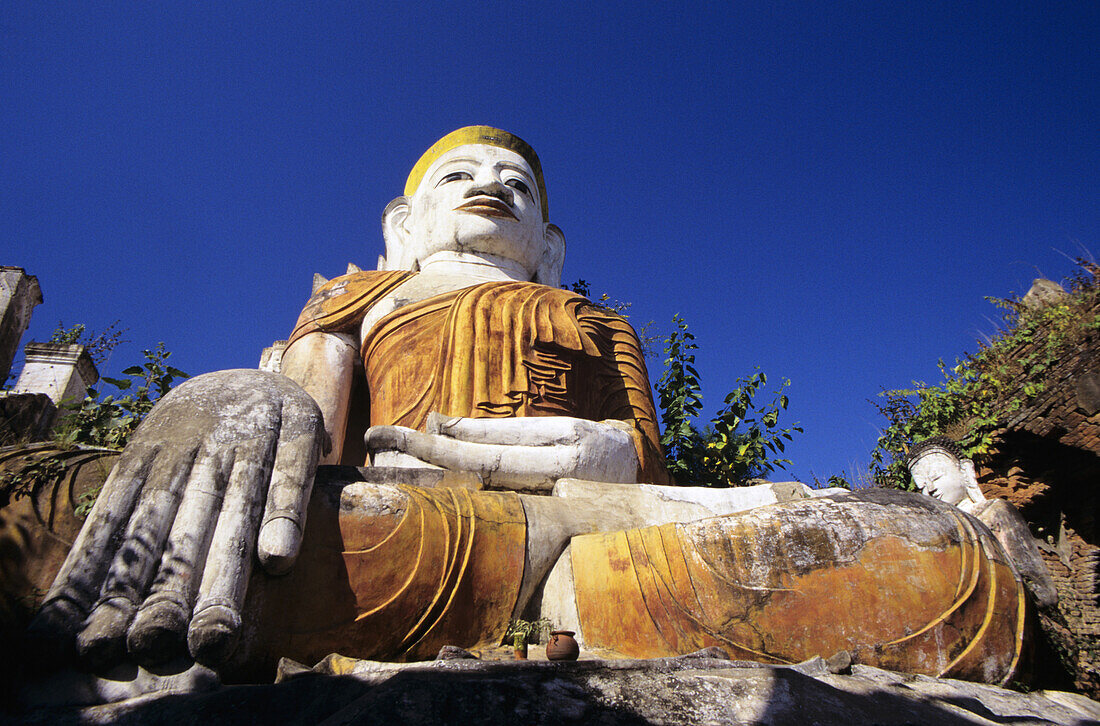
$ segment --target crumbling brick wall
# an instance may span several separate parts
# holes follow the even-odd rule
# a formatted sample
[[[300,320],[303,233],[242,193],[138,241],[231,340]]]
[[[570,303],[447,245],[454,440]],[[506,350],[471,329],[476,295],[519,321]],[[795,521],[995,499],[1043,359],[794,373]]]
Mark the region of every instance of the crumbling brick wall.
[[[1006,498],[1021,511],[1041,545],[1041,551],[1058,589],[1059,604],[1044,628],[1066,658],[1076,687],[1096,698],[1100,696],[1100,537],[1097,530],[1097,514],[1100,509],[1100,330],[1089,330],[1068,354],[1062,354],[1041,374],[1041,380],[1015,380],[1017,391],[1027,383],[1043,383],[1042,391],[1014,411],[1006,411],[992,452],[978,461],[980,483],[987,497]],[[1046,331],[1039,329],[1032,339],[1007,353],[1019,361],[1034,353],[1045,353]],[[1091,321],[1100,313],[1100,297],[1082,318]]]

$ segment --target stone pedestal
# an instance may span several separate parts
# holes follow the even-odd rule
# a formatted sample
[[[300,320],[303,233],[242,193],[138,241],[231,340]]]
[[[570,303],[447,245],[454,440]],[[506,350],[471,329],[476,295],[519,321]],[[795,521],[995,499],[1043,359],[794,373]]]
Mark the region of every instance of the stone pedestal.
[[[23,268],[11,266],[0,266],[0,384],[6,381],[22,335],[28,326],[34,307],[43,301],[37,278],[26,274]]]
[[[94,384],[99,378],[95,365],[82,345],[31,342],[24,347],[25,365],[12,393],[45,393],[58,407],[67,399],[82,400],[88,387]]]

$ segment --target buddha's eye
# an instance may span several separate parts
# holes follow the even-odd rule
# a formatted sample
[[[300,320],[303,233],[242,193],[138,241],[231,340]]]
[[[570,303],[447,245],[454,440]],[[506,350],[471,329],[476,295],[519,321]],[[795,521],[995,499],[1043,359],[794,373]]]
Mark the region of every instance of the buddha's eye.
[[[510,186],[528,196],[531,196],[529,188],[521,179],[511,179],[504,183],[508,186]]]
[[[437,186],[445,184],[450,182],[462,180],[472,180],[472,176],[469,172],[463,171],[457,171],[445,175],[439,182]]]

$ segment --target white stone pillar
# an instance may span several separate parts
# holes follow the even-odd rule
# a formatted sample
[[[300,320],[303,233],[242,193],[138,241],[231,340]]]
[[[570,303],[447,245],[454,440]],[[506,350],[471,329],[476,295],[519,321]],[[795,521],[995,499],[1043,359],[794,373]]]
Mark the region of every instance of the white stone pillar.
[[[259,365],[260,370],[277,373],[281,373],[281,360],[288,343],[288,340],[275,340],[272,346],[263,349]]]
[[[26,274],[23,268],[0,265],[0,386],[6,381],[21,338],[29,324],[33,308],[42,303],[43,299],[37,278]]]
[[[58,407],[67,399],[82,400],[88,387],[100,379],[95,366],[83,345],[31,342],[24,347],[25,363],[13,393],[46,393]]]

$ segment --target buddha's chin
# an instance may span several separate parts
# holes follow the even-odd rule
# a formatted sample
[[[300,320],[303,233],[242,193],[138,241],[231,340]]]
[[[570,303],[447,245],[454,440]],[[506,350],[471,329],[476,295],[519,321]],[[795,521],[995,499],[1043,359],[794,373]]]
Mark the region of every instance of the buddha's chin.
[[[491,229],[476,230],[468,229],[460,230],[461,234],[456,234],[450,245],[433,245],[435,251],[448,251],[488,255],[518,262],[533,257],[532,252],[539,253],[532,240],[521,238],[517,239],[513,230]]]

